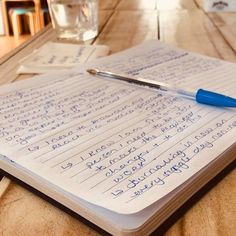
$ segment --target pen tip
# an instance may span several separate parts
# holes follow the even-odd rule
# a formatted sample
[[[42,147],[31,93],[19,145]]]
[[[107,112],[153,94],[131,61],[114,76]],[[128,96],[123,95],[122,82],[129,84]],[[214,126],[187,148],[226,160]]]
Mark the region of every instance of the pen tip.
[[[97,69],[87,69],[87,72],[93,75],[96,75],[98,71]]]

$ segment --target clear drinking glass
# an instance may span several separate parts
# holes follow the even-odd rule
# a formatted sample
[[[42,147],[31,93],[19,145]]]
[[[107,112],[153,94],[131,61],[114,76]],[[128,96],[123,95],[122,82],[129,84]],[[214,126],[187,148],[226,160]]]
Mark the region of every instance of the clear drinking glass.
[[[83,41],[96,37],[98,33],[98,0],[48,0],[48,4],[51,18],[53,27],[56,31],[57,37],[67,39],[74,39],[78,40]]]

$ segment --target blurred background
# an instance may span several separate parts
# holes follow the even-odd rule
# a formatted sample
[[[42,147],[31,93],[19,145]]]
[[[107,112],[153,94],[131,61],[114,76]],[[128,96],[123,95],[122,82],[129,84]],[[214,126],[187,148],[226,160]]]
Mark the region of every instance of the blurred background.
[[[40,30],[44,27],[50,22],[50,18],[48,10],[47,0],[0,0],[0,57],[4,56],[7,53],[34,35]]]

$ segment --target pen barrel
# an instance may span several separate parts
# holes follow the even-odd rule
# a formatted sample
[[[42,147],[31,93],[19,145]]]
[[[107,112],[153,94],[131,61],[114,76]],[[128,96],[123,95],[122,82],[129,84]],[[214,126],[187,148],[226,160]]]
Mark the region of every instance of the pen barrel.
[[[181,88],[168,85],[164,86],[160,86],[160,89],[167,92],[169,91],[173,93],[178,94],[185,97],[192,99],[194,99],[195,101],[196,93],[194,90],[188,89],[183,89]]]
[[[177,87],[161,82],[153,80],[151,80],[143,78],[135,78],[127,76],[128,75],[115,74],[111,72],[105,71],[100,71],[96,69],[91,69],[87,71],[92,74],[121,80],[131,83],[149,87],[161,90],[166,92],[170,92],[178,94],[190,99],[195,100],[199,103],[211,105],[215,106],[228,107],[236,107],[236,99],[231,97],[230,97],[217,93],[202,89],[197,90],[197,92],[190,89],[185,89]]]

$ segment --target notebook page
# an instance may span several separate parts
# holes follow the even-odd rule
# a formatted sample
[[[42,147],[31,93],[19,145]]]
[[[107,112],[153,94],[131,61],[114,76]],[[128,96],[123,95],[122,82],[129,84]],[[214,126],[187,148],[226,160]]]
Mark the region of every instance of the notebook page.
[[[194,101],[117,81],[94,77],[82,72],[84,68],[60,75],[56,74],[36,85],[31,82],[18,83],[0,88],[1,100],[0,110],[1,130],[0,143],[1,153],[20,165],[74,195],[92,203],[122,214],[131,214],[139,211],[166,195],[219,155],[229,147],[235,143],[236,114],[234,109],[219,108],[198,104]],[[156,41],[150,41],[145,44],[114,56],[104,58],[96,62],[96,66],[139,76],[145,76],[149,78],[167,80],[175,83],[196,87],[200,84],[206,88],[214,88],[227,94],[236,96],[235,81],[233,76],[236,72],[235,64],[207,58],[170,48]],[[170,72],[164,68],[171,68]]]

